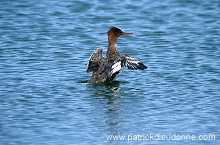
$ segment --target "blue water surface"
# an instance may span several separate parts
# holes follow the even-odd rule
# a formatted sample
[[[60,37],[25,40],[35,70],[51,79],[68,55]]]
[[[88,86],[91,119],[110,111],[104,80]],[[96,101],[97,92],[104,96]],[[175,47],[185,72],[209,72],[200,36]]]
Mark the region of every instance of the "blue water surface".
[[[94,0],[90,1],[82,0],[78,1],[70,0],[1,0],[0,5],[0,111],[0,145],[69,145],[126,144],[187,145],[215,145],[220,144],[220,0],[138,0],[108,1]],[[101,84],[91,84],[85,83],[91,75],[86,73],[87,62],[92,52],[99,47],[103,47],[107,50],[107,32],[110,26],[115,26],[134,35],[122,36],[118,39],[118,46],[121,54],[125,54],[139,59],[148,66],[147,70],[132,70],[124,69],[115,82]],[[135,139],[135,135],[142,135],[146,136],[151,134],[156,135],[173,135],[216,136],[211,140],[151,140]],[[108,135],[117,135],[126,136],[125,140],[107,138]],[[127,140],[128,136],[133,138],[132,142]]]

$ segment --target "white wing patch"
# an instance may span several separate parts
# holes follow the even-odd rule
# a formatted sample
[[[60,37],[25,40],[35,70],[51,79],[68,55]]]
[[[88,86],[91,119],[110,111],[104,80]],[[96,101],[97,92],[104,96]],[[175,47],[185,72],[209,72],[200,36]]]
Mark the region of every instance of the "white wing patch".
[[[112,66],[111,70],[111,74],[113,74],[120,71],[122,69],[121,62],[122,61],[120,61],[116,63]]]

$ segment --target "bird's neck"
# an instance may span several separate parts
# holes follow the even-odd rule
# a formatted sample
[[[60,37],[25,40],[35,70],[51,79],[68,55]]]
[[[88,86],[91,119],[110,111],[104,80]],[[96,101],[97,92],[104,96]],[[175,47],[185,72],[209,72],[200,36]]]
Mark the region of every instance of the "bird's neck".
[[[111,35],[109,35],[108,38],[108,44],[107,57],[106,57],[108,61],[113,61],[119,57],[120,57],[120,56],[116,42],[117,42],[117,38]]]

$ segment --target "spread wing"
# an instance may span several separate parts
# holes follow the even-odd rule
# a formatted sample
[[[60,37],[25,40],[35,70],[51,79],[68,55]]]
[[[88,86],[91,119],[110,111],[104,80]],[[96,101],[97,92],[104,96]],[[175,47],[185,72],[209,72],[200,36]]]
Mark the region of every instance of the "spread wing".
[[[102,54],[103,50],[103,48],[101,47],[99,48],[95,51],[94,52],[90,57],[87,67],[87,68],[86,72],[89,73],[87,72],[92,72],[93,70],[93,72],[98,70],[99,67],[104,60],[105,59]]]
[[[127,55],[122,55],[122,59],[121,64],[122,62],[122,67],[128,67],[128,69],[135,70],[139,69],[142,70],[146,69],[148,67],[146,66],[139,60],[135,58],[131,57]]]

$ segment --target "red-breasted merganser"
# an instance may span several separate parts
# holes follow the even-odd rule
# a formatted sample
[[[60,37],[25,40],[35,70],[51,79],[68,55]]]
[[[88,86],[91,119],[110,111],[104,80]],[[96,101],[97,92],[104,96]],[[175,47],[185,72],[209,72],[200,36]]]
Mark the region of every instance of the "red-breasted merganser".
[[[90,78],[88,82],[91,83],[100,83],[104,82],[113,81],[117,76],[123,67],[128,67],[128,69],[135,70],[139,69],[142,70],[146,69],[147,67],[139,60],[135,58],[125,55],[120,56],[116,42],[118,37],[122,35],[127,35],[132,34],[134,33],[126,33],[122,32],[119,28],[113,27],[112,26],[108,32],[107,31],[108,37],[108,47],[106,59],[102,54],[103,48],[101,47],[96,50],[91,56],[89,60],[87,70],[86,72],[93,72],[93,74]]]

